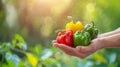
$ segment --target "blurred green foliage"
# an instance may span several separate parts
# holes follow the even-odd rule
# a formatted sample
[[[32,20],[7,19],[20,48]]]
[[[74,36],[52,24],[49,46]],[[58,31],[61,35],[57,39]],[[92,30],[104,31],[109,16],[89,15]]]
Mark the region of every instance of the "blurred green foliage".
[[[118,0],[75,0],[69,3],[68,7],[63,11],[61,7],[57,7],[58,11],[50,13],[49,9],[46,6],[45,9],[41,8],[44,11],[40,10],[40,13],[37,7],[42,7],[36,4],[38,4],[38,2],[36,2],[32,7],[32,1],[38,1],[36,0],[28,0],[28,2],[24,0],[0,0],[0,67],[120,67],[120,50],[119,48],[109,49],[103,49],[99,51],[98,51],[94,54],[83,60],[75,57],[71,57],[65,54],[60,50],[54,47],[52,47],[51,41],[56,38],[57,33],[55,33],[55,31],[63,29],[64,29],[65,24],[69,21],[66,21],[66,17],[69,16],[73,16],[75,20],[79,20],[83,22],[84,24],[89,23],[89,21],[93,20],[100,31],[100,34],[110,31],[111,31],[119,27],[120,25],[119,18],[120,20],[120,1]],[[58,13],[62,10],[61,14]]]

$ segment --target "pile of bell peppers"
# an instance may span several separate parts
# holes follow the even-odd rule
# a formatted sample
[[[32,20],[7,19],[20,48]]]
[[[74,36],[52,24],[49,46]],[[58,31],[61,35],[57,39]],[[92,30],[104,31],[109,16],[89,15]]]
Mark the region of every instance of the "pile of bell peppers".
[[[95,28],[95,25],[93,21],[91,23],[84,25],[83,26],[82,22],[78,21],[76,22],[72,21],[68,23],[67,23],[65,27],[65,30],[64,31],[60,31],[57,36],[56,41],[61,44],[64,44],[71,47],[75,47],[80,45],[83,46],[87,46],[92,42],[90,41],[97,37],[98,34],[98,30],[96,26]]]

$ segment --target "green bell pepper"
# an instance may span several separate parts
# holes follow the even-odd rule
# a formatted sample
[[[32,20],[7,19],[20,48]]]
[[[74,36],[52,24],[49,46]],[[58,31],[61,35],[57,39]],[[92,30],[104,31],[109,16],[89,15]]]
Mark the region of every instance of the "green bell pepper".
[[[74,47],[79,46],[79,45],[86,46],[90,44],[91,39],[90,35],[87,31],[83,30],[79,31],[80,30],[76,31],[74,35],[73,36],[74,43]]]
[[[96,38],[98,34],[98,30],[95,26],[93,20],[90,24],[86,24],[84,27],[85,30],[90,33],[91,39],[92,39]]]

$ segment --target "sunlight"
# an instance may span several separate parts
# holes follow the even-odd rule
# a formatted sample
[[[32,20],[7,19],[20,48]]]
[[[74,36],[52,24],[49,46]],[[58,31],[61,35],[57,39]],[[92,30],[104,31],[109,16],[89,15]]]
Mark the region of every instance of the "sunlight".
[[[31,11],[32,12],[42,15],[53,15],[54,16],[59,15],[65,11],[69,6],[72,0],[27,0],[27,3],[28,7]]]
[[[86,7],[87,11],[90,13],[92,13],[95,9],[94,5],[91,3],[89,3]]]
[[[93,14],[95,10],[95,5],[92,3],[88,3],[86,6],[85,19],[86,17],[85,21],[86,19],[86,22],[90,21],[94,19],[94,15]]]

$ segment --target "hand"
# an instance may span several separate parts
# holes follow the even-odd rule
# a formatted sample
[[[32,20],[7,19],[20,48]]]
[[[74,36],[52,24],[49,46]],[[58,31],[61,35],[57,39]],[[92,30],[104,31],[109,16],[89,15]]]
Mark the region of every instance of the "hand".
[[[71,56],[75,56],[81,58],[81,59],[85,58],[90,55],[97,51],[97,50],[101,48],[102,47],[97,45],[100,43],[100,39],[94,39],[90,45],[88,46],[78,46],[75,48],[67,46],[64,44],[60,44],[55,41],[57,40],[53,40],[53,45],[58,48],[60,49],[67,54]]]

